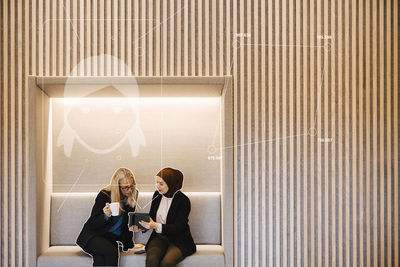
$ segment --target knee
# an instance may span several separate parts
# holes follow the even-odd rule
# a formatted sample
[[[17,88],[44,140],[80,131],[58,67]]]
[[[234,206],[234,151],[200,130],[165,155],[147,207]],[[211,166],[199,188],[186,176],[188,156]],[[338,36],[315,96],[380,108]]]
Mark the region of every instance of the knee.
[[[93,266],[104,266],[105,264],[105,260],[103,256],[99,255],[94,255],[92,256],[93,262]]]
[[[147,256],[146,259],[146,267],[159,267],[159,259],[156,257],[151,257]]]
[[[175,267],[177,263],[176,262],[175,260],[171,259],[165,259],[165,258],[161,261],[161,265],[159,266],[164,267]]]
[[[113,246],[111,249],[111,246],[108,250],[107,248],[106,256],[113,257],[118,257],[119,253],[118,246]]]

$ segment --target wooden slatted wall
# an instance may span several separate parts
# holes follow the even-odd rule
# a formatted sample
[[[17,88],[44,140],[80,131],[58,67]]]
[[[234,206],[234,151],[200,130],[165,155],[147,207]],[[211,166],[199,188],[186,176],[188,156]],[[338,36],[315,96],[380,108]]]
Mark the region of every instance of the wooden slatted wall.
[[[29,248],[25,246],[26,228],[23,217],[26,202],[27,139],[27,75],[65,76],[83,59],[105,53],[119,57],[131,67],[135,76],[210,76],[232,75],[234,80],[235,187],[235,259],[235,266],[399,266],[399,144],[398,1],[309,1],[291,0],[211,1],[180,0],[122,1],[88,0],[54,1],[47,0],[21,1],[1,1],[1,143],[1,266],[27,266]],[[119,69],[106,69],[107,62],[94,62],[79,71],[79,75],[124,75]]]

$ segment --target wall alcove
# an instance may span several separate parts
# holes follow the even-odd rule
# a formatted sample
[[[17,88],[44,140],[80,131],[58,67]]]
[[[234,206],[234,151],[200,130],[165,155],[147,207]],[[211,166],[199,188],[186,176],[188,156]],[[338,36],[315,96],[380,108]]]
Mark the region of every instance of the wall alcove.
[[[50,194],[54,192],[68,193],[87,192],[95,192],[108,183],[112,173],[117,167],[124,166],[133,169],[140,190],[146,192],[154,191],[153,177],[161,167],[170,166],[180,169],[185,173],[184,191],[221,192],[222,242],[224,248],[226,265],[231,267],[233,256],[233,97],[230,76],[218,77],[46,77],[30,76],[28,79],[30,103],[29,112],[36,115],[30,120],[32,145],[30,153],[36,168],[31,168],[30,181],[32,190],[29,197],[31,205],[29,219],[32,229],[36,233],[32,235],[38,256],[49,244],[49,234]]]

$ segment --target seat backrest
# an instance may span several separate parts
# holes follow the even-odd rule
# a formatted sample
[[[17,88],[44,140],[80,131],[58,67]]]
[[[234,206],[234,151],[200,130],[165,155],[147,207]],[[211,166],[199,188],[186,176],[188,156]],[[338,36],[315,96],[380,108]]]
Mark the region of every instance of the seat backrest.
[[[50,242],[50,246],[61,245],[75,245],[76,239],[81,230],[83,225],[89,216],[97,193],[52,193],[51,197]],[[221,244],[221,194],[218,192],[185,192],[191,202],[191,211],[189,217],[189,223],[192,235],[196,244]],[[140,192],[138,202],[140,207],[146,207],[142,210],[138,209],[137,212],[148,212],[150,208],[153,192]],[[142,237],[138,237],[142,244],[144,242]]]

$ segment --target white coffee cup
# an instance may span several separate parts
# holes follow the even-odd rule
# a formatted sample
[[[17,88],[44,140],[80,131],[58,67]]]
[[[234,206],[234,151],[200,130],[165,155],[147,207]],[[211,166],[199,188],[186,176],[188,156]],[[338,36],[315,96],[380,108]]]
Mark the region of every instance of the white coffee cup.
[[[119,214],[119,202],[114,202],[110,203],[110,209],[113,217],[114,216],[118,216]]]

